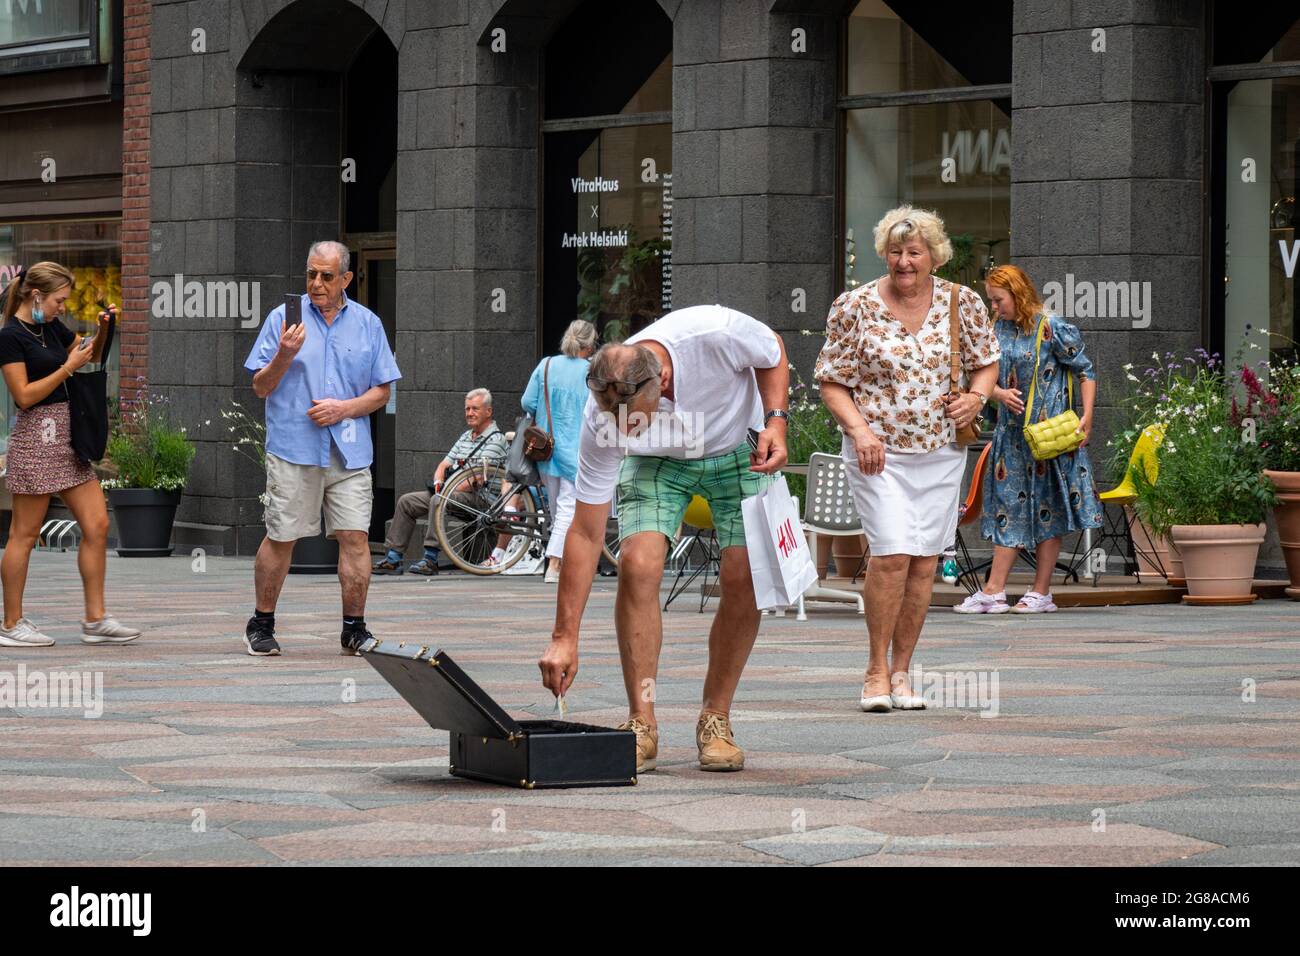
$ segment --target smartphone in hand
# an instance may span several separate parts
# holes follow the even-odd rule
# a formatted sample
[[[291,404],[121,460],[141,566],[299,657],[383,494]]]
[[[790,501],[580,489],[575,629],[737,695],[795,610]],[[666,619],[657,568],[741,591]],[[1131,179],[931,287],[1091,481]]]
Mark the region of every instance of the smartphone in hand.
[[[751,427],[747,432],[747,440],[752,452],[757,452],[758,446],[759,432]]]
[[[302,319],[301,314],[301,296],[296,294],[285,294],[285,311],[284,328],[287,329],[296,325],[301,324]]]

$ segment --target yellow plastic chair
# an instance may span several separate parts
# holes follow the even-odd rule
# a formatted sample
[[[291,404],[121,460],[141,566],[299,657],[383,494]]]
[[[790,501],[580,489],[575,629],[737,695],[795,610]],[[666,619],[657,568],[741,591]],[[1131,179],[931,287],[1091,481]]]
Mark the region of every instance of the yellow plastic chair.
[[[665,612],[676,597],[680,595],[703,573],[704,577],[699,610],[700,614],[716,586],[718,573],[720,568],[720,553],[717,547],[715,531],[710,507],[707,500],[696,494],[689,503],[683,518],[683,525],[695,528],[694,532],[681,538],[670,553],[670,561],[678,564],[678,570],[668,597],[663,607]],[[687,567],[694,552],[700,562],[687,574]]]
[[[1140,435],[1132,452],[1122,481],[1113,488],[1098,495],[1103,505],[1131,506],[1137,497],[1137,490],[1132,478],[1132,470],[1140,464],[1144,469],[1147,480],[1154,484],[1158,475],[1158,461],[1157,450],[1164,437],[1165,427],[1158,423],[1147,426]],[[1123,547],[1126,561],[1131,558],[1135,576],[1141,584],[1141,572],[1129,523],[1124,516],[1116,516],[1113,511],[1103,508],[1104,527],[1094,547],[1090,541],[1086,549],[1089,554],[1104,548],[1106,541],[1115,541]],[[1093,572],[1093,587],[1097,586],[1101,570],[1094,565]],[[1157,556],[1151,555],[1153,562],[1164,571]]]
[[[1164,426],[1160,424],[1153,424],[1144,429],[1136,442],[1123,478],[1119,485],[1099,495],[1101,502],[1109,504],[1128,505],[1137,499],[1137,490],[1132,479],[1132,471],[1141,461],[1148,481],[1154,484],[1158,474],[1158,459],[1156,451],[1164,437]]]
[[[709,531],[714,530],[710,507],[707,501],[699,495],[695,495],[687,508],[683,519],[684,523],[698,529]]]

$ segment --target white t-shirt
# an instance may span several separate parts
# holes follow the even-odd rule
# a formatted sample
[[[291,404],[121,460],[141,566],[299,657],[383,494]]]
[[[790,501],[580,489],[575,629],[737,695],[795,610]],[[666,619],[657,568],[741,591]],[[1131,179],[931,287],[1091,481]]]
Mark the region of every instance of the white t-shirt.
[[[663,346],[671,357],[673,401],[661,398],[656,414],[642,433],[630,438],[622,433],[613,414],[600,411],[592,396],[588,398],[584,412],[576,480],[576,499],[585,503],[602,504],[612,500],[623,458],[628,454],[683,459],[709,458],[731,453],[746,441],[747,428],[763,428],[763,409],[753,369],[775,367],[782,357],[778,338],[766,325],[743,313],[717,305],[695,306],[673,311],[627,340],[628,345],[652,340]]]

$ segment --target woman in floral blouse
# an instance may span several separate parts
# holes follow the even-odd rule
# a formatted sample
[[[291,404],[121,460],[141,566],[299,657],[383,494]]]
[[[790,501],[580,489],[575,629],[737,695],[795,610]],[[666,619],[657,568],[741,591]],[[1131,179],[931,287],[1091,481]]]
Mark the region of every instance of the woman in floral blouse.
[[[1079,430],[1088,441],[1097,386],[1078,328],[1058,316],[1046,314],[1032,282],[1020,268],[1006,264],[989,272],[985,289],[998,318],[995,328],[1001,348],[999,379],[993,396],[998,403],[998,418],[987,462],[981,523],[982,535],[994,543],[994,557],[986,585],[953,610],[962,613],[1040,613],[1056,611],[1049,585],[1065,533],[1102,526],[1102,511],[1087,450],[1083,447],[1050,460],[1035,461],[1024,438],[1025,404],[1035,371],[1035,346],[1040,322],[1044,324],[1031,420],[1041,421],[1066,411],[1069,398],[1069,379],[1074,378],[1074,393],[1081,401]],[[1019,549],[1036,551],[1035,585],[1011,608],[1006,601],[1005,586]]]
[[[930,601],[938,555],[952,541],[957,521],[957,500],[966,461],[965,449],[954,444],[955,428],[969,424],[981,410],[996,382],[1000,348],[983,302],[973,290],[957,285],[961,366],[971,381],[965,394],[950,395],[950,305],[954,284],[931,275],[953,257],[951,244],[938,215],[904,205],[887,213],[875,227],[875,248],[888,267],[888,275],[842,294],[832,305],[827,323],[827,338],[815,368],[824,402],[844,432],[842,455],[871,554],[863,587],[870,651],[860,702],[864,711],[924,708],[923,698],[914,695],[907,674]]]

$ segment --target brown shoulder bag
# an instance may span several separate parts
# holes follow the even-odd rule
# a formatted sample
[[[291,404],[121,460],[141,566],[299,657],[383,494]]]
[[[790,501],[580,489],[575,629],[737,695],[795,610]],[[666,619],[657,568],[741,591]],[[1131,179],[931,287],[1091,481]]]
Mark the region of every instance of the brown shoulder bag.
[[[960,287],[959,283],[951,282],[952,289],[950,301],[950,372],[951,384],[950,393],[954,395],[966,394],[960,387],[961,365],[961,352],[960,323],[958,311],[958,298]],[[967,427],[955,429],[955,443],[960,446],[968,445],[980,439],[983,425],[982,416],[978,414]]]
[[[525,441],[524,456],[531,461],[538,462],[550,459],[554,449],[554,442],[548,384],[550,359],[547,358],[544,368],[544,377],[543,392],[548,422],[547,429],[543,430],[535,424],[531,424],[526,427],[524,435]]]

